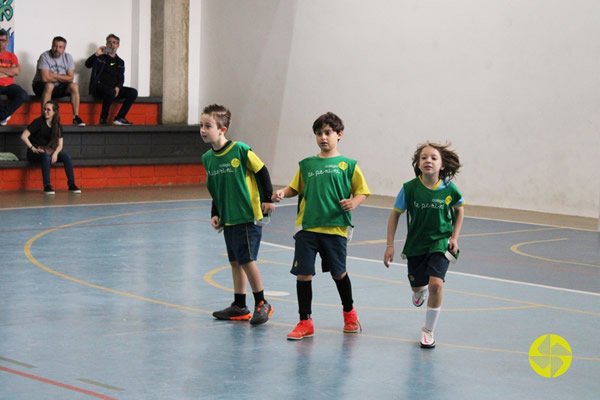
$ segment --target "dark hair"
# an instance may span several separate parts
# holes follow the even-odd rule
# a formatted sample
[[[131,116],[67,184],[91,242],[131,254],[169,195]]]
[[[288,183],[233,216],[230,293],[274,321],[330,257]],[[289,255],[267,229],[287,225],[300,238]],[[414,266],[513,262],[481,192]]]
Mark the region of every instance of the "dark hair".
[[[58,146],[58,142],[62,132],[62,127],[59,112],[59,105],[56,101],[50,100],[45,103],[44,106],[49,105],[53,105],[54,114],[52,118],[50,126],[51,130],[51,138],[49,143],[47,147],[52,150],[55,150]]]
[[[344,125],[342,120],[335,114],[331,112],[328,112],[318,117],[314,122],[312,129],[315,134],[322,130],[325,125],[329,125],[333,131],[338,133],[344,130]]]
[[[67,42],[67,41],[64,37],[60,36],[55,36],[52,41],[52,43],[53,45],[55,41],[64,42],[66,46]]]
[[[7,31],[3,28],[1,28],[0,31],[0,36],[7,36],[7,37],[9,36]]]
[[[420,176],[421,172],[419,168],[419,160],[423,149],[427,147],[431,147],[435,149],[440,153],[442,160],[442,166],[445,168],[439,171],[439,178],[443,180],[451,180],[459,171],[461,166],[458,154],[454,150],[450,150],[449,148],[451,144],[450,142],[444,145],[435,142],[431,142],[427,142],[419,145],[413,156],[412,164],[416,177]]]
[[[218,128],[220,129],[223,127],[229,128],[231,121],[231,114],[230,110],[223,106],[215,104],[207,105],[203,110],[203,114],[209,115],[214,118]]]
[[[114,34],[112,33],[111,33],[106,37],[106,41],[107,41],[111,38],[112,38],[116,39],[120,44],[120,38]]]

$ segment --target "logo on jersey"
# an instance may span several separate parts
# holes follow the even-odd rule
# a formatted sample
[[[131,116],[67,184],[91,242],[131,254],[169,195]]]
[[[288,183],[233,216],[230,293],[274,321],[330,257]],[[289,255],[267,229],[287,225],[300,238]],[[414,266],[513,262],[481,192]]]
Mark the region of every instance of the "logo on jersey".
[[[341,161],[338,165],[338,166],[340,169],[345,171],[348,167],[348,165],[345,161]]]
[[[240,166],[240,162],[238,158],[235,158],[231,160],[231,166],[235,168],[238,168]]]
[[[452,202],[452,198],[451,196],[447,196],[445,200],[445,204],[448,205],[450,205]]]

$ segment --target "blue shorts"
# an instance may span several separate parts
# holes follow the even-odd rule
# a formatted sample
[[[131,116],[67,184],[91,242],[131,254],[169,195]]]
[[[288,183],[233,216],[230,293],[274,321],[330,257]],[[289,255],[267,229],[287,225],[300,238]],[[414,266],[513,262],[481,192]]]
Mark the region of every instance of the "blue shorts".
[[[408,272],[408,277],[411,287],[420,287],[428,285],[430,276],[437,277],[445,281],[445,277],[449,264],[449,260],[445,257],[444,253],[438,252],[415,256],[410,256],[407,258]]]
[[[258,226],[253,223],[249,223],[245,224],[241,224],[228,226],[224,226],[224,234],[229,262],[236,262],[240,264],[246,264],[257,259],[262,233],[262,227]]]
[[[294,235],[295,243],[294,261],[290,272],[295,275],[315,275],[315,266],[316,254],[318,253],[322,260],[321,266],[323,272],[330,272],[332,276],[341,276],[346,270],[347,238],[340,236],[306,231],[302,230]]]

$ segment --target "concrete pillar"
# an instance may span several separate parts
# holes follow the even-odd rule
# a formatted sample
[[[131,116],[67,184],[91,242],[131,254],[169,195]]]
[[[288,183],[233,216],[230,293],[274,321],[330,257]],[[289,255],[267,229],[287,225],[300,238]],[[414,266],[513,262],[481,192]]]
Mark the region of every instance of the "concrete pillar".
[[[164,35],[164,0],[151,0],[151,27],[150,34],[151,38],[150,55],[150,91],[149,89],[150,96],[163,96],[163,57]]]
[[[168,124],[176,123],[187,124],[188,104],[188,54],[189,10],[189,0],[179,0],[177,1],[164,1],[164,9],[163,62],[162,74],[163,82],[163,91],[162,124]]]

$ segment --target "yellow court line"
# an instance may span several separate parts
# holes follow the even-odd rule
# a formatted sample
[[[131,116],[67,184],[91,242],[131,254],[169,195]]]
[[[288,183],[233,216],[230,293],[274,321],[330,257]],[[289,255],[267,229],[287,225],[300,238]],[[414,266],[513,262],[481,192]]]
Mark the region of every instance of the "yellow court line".
[[[112,218],[173,210],[203,208],[205,207],[188,207],[184,208],[163,209],[120,214],[95,218],[76,222],[49,229],[36,235],[26,242],[24,252],[28,260],[41,269],[47,272],[72,282],[96,289],[138,300],[182,310],[208,314],[211,314],[211,311],[156,300],[90,283],[67,275],[54,270],[40,263],[32,254],[31,249],[33,244],[41,237],[59,230],[86,223]],[[528,353],[519,351],[445,343],[438,343],[438,346],[442,346],[470,350],[504,353],[522,355],[528,355]],[[416,342],[412,339],[398,338],[386,336],[364,334],[360,334],[361,337],[398,342]],[[224,266],[208,272],[205,276],[205,281],[212,282],[218,287],[232,292],[233,290],[218,284],[212,280],[212,276],[217,272],[230,268],[230,266]],[[285,323],[274,321],[269,321],[270,325],[288,328],[293,328],[296,324]],[[349,335],[337,330],[323,329],[315,329],[316,332],[325,332],[345,335]],[[593,361],[600,361],[600,358],[573,356],[574,359]],[[540,306],[559,309],[562,308],[539,305]],[[503,299],[507,301],[519,302],[511,299]],[[273,264],[284,264],[282,263],[270,262]],[[574,310],[563,309],[567,311],[578,311]],[[379,280],[386,280],[379,278],[373,278]],[[533,306],[532,302],[529,306]]]
[[[558,239],[541,240],[524,242],[515,244],[516,245],[511,246],[510,250],[517,254],[522,256],[554,263],[566,264],[582,266],[600,268],[600,265],[589,264],[569,261],[564,261],[542,257],[529,254],[523,252],[519,250],[519,247],[531,244],[545,243],[570,240],[567,238],[556,238]]]

